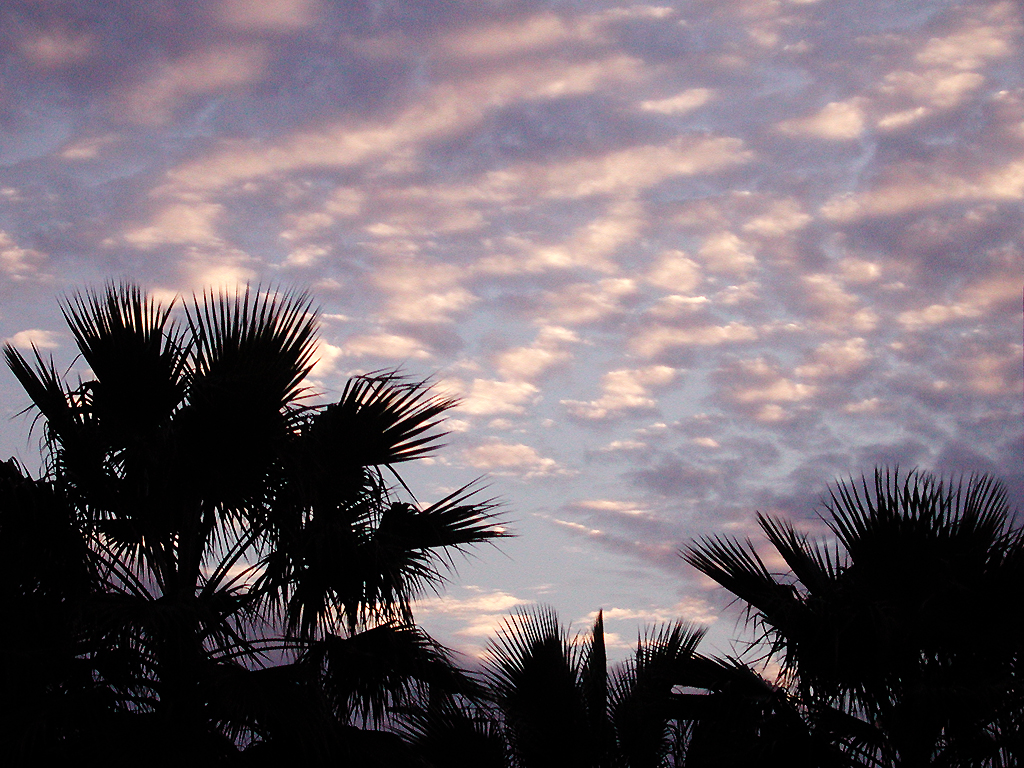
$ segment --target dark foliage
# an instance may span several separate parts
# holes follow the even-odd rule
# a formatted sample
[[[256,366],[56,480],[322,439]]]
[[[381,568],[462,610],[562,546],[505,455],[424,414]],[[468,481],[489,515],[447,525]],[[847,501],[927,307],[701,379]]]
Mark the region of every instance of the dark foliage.
[[[232,295],[206,293],[184,304],[184,320],[132,285],[111,286],[103,292],[76,295],[61,307],[91,378],[71,383],[36,348],[28,358],[8,345],[5,358],[37,410],[44,441],[45,473],[34,480],[12,461],[0,466],[0,580],[10,625],[3,638],[5,700],[17,703],[3,725],[4,752],[15,763],[101,754],[107,763],[137,761],[144,743],[150,764],[223,761],[253,765],[288,760],[349,760],[361,765],[413,764],[409,742],[375,727],[391,726],[397,712],[431,696],[474,695],[475,683],[457,669],[448,653],[412,624],[411,601],[424,590],[440,586],[454,551],[502,536],[491,505],[468,487],[432,505],[419,505],[404,488],[395,466],[427,455],[438,446],[440,421],[454,403],[392,373],[352,379],[336,403],[313,405],[304,383],[316,357],[316,316],[306,295],[245,290]]]
[[[1020,761],[1022,713],[1020,603],[1024,588],[1024,533],[1016,523],[1000,484],[984,476],[947,480],[920,473],[879,470],[872,478],[838,485],[825,502],[822,517],[834,536],[816,543],[785,521],[759,516],[765,536],[791,569],[790,574],[771,574],[751,543],[722,538],[706,538],[683,553],[688,561],[746,603],[765,652],[781,661],[783,685],[797,706],[814,743],[836,745],[835,763],[871,766],[1010,766]]]

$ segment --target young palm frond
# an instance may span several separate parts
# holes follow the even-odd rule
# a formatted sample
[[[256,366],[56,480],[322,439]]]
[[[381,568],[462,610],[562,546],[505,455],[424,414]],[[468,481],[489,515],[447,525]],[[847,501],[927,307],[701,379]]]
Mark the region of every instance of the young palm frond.
[[[531,609],[517,608],[512,615],[504,619],[496,637],[487,642],[485,676],[488,687],[504,718],[506,734],[516,765],[525,768],[550,765],[586,766],[592,744],[587,726],[588,720],[581,689],[582,646],[572,641],[552,608],[545,606],[537,606]]]
[[[302,392],[301,382],[312,367],[318,312],[312,308],[312,299],[305,293],[264,293],[259,286],[254,291],[247,285],[243,291],[236,291],[233,296],[205,292],[186,307],[188,327],[195,342],[191,366],[194,379],[190,384],[194,395],[199,395],[196,389],[211,388],[206,394],[215,397],[229,385],[254,389],[254,393],[274,401],[279,410],[288,408]]]
[[[613,750],[613,735],[609,721],[609,680],[603,610],[599,610],[592,629],[589,642],[585,643],[580,682],[583,702],[586,710],[592,752],[599,755],[610,755]]]
[[[676,749],[674,738],[678,721],[674,712],[673,688],[687,679],[697,646],[705,634],[705,628],[678,621],[673,623],[647,629],[639,639],[634,655],[618,668],[610,684],[610,712],[618,751],[630,768],[661,768]]]

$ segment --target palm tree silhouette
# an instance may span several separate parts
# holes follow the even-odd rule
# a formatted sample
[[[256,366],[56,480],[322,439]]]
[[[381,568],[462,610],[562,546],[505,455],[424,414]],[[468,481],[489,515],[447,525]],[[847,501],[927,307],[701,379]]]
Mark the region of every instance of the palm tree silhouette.
[[[439,424],[454,401],[391,373],[351,379],[336,403],[314,404],[304,381],[315,360],[317,314],[306,294],[242,290],[234,294],[205,293],[184,304],[184,320],[133,285],[111,285],[102,293],[77,294],[61,306],[90,378],[71,384],[35,347],[30,360],[8,344],[4,355],[42,421],[45,468],[34,481],[12,461],[0,468],[0,538],[5,592],[20,624],[45,628],[39,649],[24,637],[8,638],[4,649],[27,665],[5,682],[33,705],[9,722],[7,748],[26,755],[80,753],[103,746],[108,756],[144,739],[170,762],[229,754],[251,745],[250,757],[357,758],[365,762],[401,749],[390,736],[368,736],[354,727],[384,725],[395,708],[429,690],[473,693],[473,683],[456,669],[448,653],[413,624],[411,602],[422,590],[440,586],[452,552],[504,535],[490,504],[468,487],[430,505],[417,504],[394,467],[427,455],[438,446]]]
[[[549,766],[656,768],[679,765],[689,740],[689,723],[680,718],[681,711],[674,687],[693,674],[691,667],[699,658],[694,652],[705,631],[681,621],[652,628],[639,638],[633,657],[609,670],[607,665],[603,612],[599,612],[590,634],[572,637],[549,606],[518,609],[503,621],[497,636],[488,642],[485,674],[488,690],[499,711],[515,768],[545,768]]]
[[[752,543],[721,537],[704,538],[683,552],[685,559],[746,603],[762,650],[782,663],[781,683],[792,694],[815,741],[835,744],[841,752],[829,758],[836,764],[879,766],[1015,766],[1019,758],[1024,690],[1020,685],[1022,638],[1017,608],[1024,585],[1024,533],[1016,523],[1001,485],[985,476],[947,480],[919,472],[876,470],[873,478],[838,484],[825,501],[822,518],[833,536],[816,542],[787,522],[761,515],[758,521],[769,542],[791,569],[787,574],[772,574]]]

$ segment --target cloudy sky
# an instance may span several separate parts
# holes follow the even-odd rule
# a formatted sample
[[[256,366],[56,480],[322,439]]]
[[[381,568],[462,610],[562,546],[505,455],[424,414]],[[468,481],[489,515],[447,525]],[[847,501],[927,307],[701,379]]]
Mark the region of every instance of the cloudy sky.
[[[648,5],[582,0],[194,0],[6,0],[0,20],[0,339],[41,346],[69,366],[75,355],[57,309],[58,296],[125,277],[165,296],[248,282],[310,289],[324,310],[316,388],[330,397],[354,373],[397,366],[462,396],[445,450],[410,476],[425,501],[484,474],[518,538],[478,550],[461,565],[444,599],[426,599],[417,615],[447,643],[474,652],[512,606],[541,600],[578,625],[602,607],[620,654],[645,623],[682,617],[711,624],[710,645],[726,651],[735,627],[727,598],[681,562],[676,551],[697,535],[753,535],[756,510],[800,518],[813,530],[816,503],[831,481],[883,465],[997,473],[1022,499],[1022,309],[1024,266],[1024,16],[1014,0],[672,0]],[[0,376],[0,449],[31,465],[39,449],[12,375]]]

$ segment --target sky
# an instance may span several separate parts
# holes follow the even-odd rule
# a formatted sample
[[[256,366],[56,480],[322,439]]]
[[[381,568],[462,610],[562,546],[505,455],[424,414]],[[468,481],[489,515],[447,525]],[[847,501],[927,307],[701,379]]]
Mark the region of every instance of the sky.
[[[788,517],[818,536],[826,531],[816,515],[829,483],[888,465],[950,473],[986,471],[1004,479],[1017,506],[1024,507],[1022,296],[1024,289],[1024,10],[1004,0],[685,0],[648,4],[570,1],[316,0],[5,0],[0,21],[0,337],[23,349],[33,342],[75,372],[75,348],[59,314],[59,297],[112,280],[133,280],[162,298],[248,283],[309,290],[322,310],[321,342],[310,385],[329,400],[352,374],[395,367],[460,397],[443,451],[405,476],[425,502],[480,477],[514,536],[460,558],[443,596],[424,595],[416,616],[438,639],[473,656],[513,607],[544,601],[580,630],[603,608],[613,655],[621,657],[650,623],[682,619],[708,625],[704,651],[734,652],[738,607],[677,555],[693,538],[723,534],[757,539],[756,511]],[[12,374],[0,373],[0,453],[38,464],[38,437]]]

